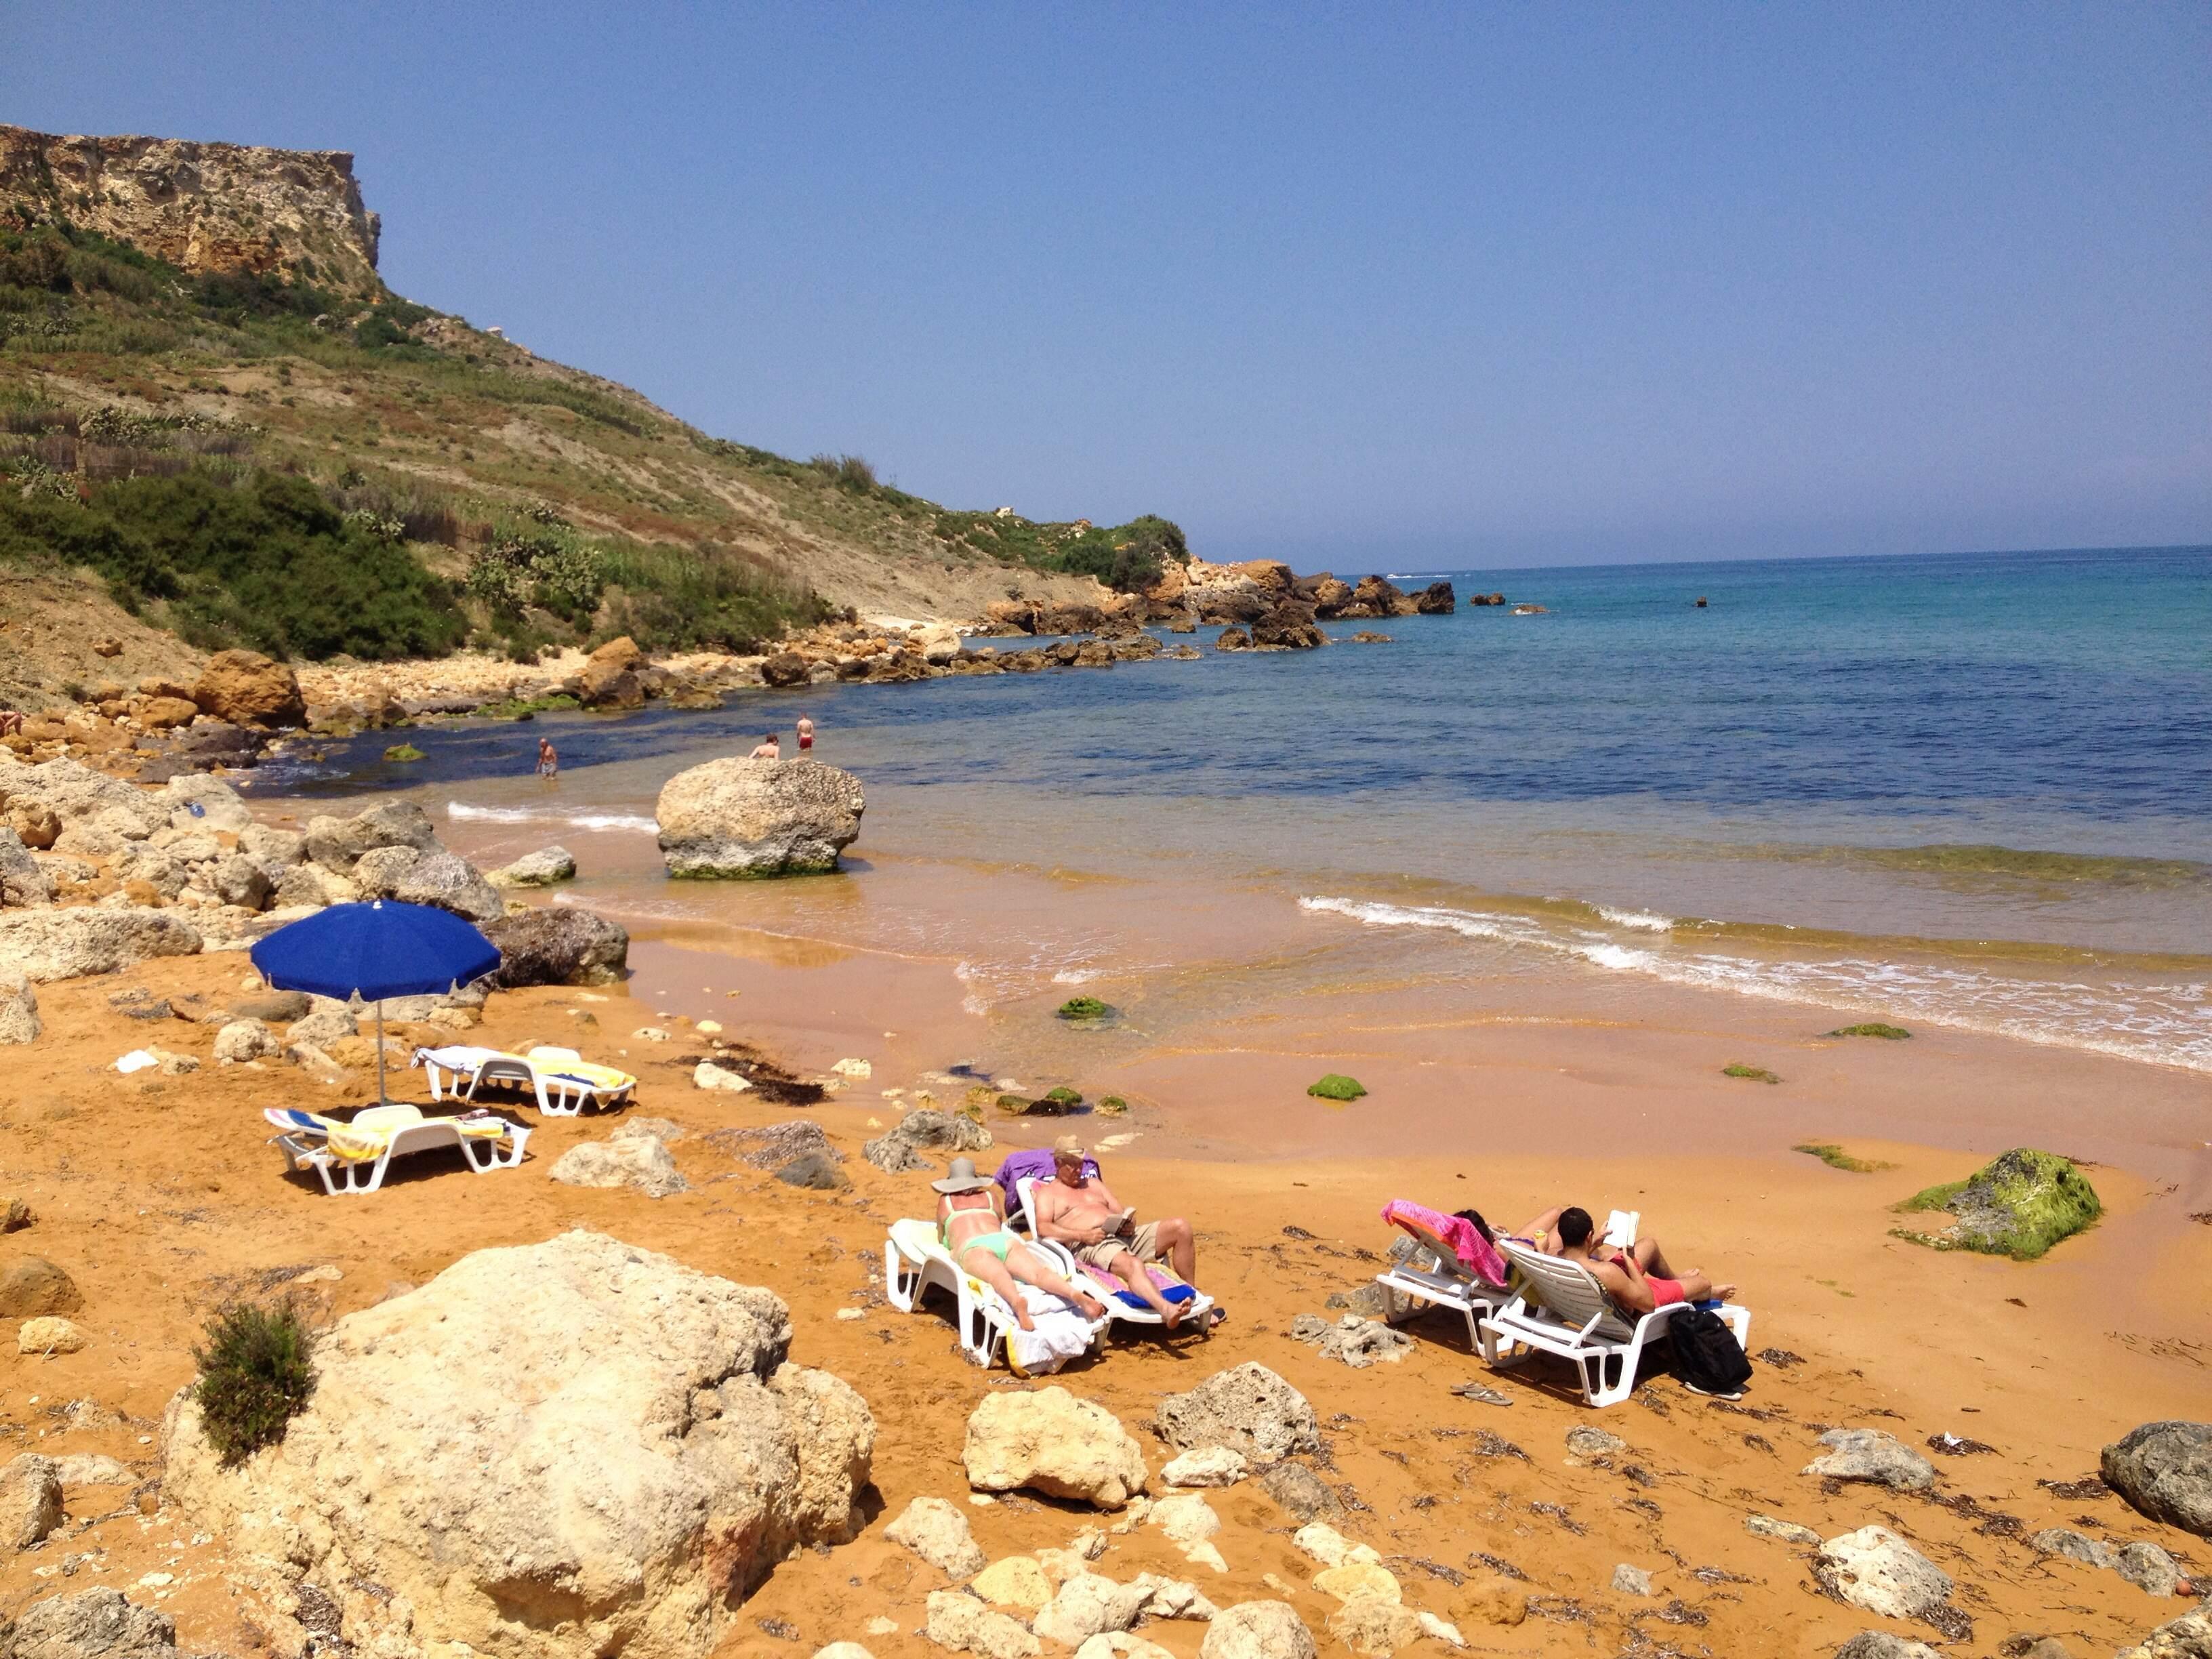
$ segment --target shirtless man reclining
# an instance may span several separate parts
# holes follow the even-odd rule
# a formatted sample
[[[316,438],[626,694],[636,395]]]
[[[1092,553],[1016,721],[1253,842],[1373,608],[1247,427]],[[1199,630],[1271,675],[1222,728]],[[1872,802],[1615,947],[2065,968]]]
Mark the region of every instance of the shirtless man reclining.
[[[960,1268],[991,1286],[1009,1304],[1022,1330],[1036,1328],[1016,1281],[1032,1285],[1077,1306],[1087,1318],[1098,1319],[1107,1312],[1102,1301],[1054,1272],[1047,1259],[1006,1230],[1001,1197],[994,1180],[978,1175],[971,1158],[955,1158],[946,1178],[931,1183],[940,1196],[938,1216],[940,1240]]]
[[[1639,1237],[1626,1252],[1605,1243],[1597,1234],[1589,1212],[1572,1206],[1552,1210],[1529,1222],[1518,1234],[1547,1253],[1577,1261],[1588,1267],[1614,1300],[1640,1316],[1674,1304],[1732,1299],[1738,1287],[1731,1284],[1716,1285],[1702,1270],[1692,1267],[1677,1273],[1668,1263],[1656,1239]]]
[[[1039,1232],[1044,1237],[1068,1246],[1079,1260],[1115,1275],[1161,1316],[1165,1328],[1178,1326],[1188,1304],[1167,1301],[1144,1267],[1145,1262],[1166,1259],[1177,1276],[1188,1283],[1195,1273],[1194,1237],[1188,1223],[1181,1218],[1139,1224],[1102,1180],[1085,1176],[1084,1148],[1073,1135],[1055,1141],[1054,1180],[1033,1185],[1030,1191]]]

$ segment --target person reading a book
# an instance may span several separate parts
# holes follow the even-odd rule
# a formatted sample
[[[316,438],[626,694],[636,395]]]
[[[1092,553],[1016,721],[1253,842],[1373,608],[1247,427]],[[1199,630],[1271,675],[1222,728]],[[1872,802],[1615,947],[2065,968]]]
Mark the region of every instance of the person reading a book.
[[[1133,1207],[1122,1205],[1101,1177],[1086,1174],[1085,1149],[1074,1136],[1066,1136],[1054,1144],[1053,1178],[1030,1188],[1041,1236],[1067,1246],[1079,1261],[1113,1274],[1162,1316],[1163,1323],[1170,1329],[1179,1323],[1188,1304],[1169,1302],[1146,1268],[1147,1262],[1165,1261],[1177,1277],[1189,1283],[1195,1273],[1195,1238],[1188,1222],[1180,1217],[1139,1223]]]

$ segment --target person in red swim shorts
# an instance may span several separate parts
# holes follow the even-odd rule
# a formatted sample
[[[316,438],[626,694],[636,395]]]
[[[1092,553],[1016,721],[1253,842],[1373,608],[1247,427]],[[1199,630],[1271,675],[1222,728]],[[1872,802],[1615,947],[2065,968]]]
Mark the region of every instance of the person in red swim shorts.
[[[1639,1315],[1677,1303],[1732,1299],[1737,1286],[1715,1284],[1705,1272],[1694,1267],[1674,1273],[1655,1239],[1640,1238],[1626,1251],[1605,1243],[1597,1235],[1589,1212],[1571,1206],[1547,1213],[1531,1223],[1522,1234],[1548,1252],[1585,1265],[1619,1304]]]
[[[815,726],[810,717],[802,714],[799,719],[795,727],[799,751],[803,754],[811,750],[814,744]]]

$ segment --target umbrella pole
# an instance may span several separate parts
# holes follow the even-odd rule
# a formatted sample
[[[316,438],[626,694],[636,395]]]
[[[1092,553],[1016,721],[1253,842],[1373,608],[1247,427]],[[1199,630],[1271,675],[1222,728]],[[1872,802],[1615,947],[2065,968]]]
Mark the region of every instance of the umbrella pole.
[[[381,998],[375,1002],[376,1013],[379,1081],[379,1105],[389,1103],[386,1084],[386,1060],[384,1042],[384,1020]]]

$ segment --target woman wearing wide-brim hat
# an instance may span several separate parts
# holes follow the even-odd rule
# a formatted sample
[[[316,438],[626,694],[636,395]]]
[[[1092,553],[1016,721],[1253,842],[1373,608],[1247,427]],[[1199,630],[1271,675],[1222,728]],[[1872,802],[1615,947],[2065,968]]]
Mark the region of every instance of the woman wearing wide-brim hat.
[[[947,1176],[930,1184],[941,1195],[938,1209],[939,1234],[946,1249],[961,1269],[991,1286],[1009,1304],[1021,1329],[1034,1329],[1034,1324],[1016,1281],[1031,1285],[1077,1306],[1087,1318],[1101,1318],[1107,1310],[1097,1297],[1057,1273],[1045,1257],[1006,1229],[1002,1195],[994,1181],[978,1174],[972,1159],[963,1156],[953,1159]]]

